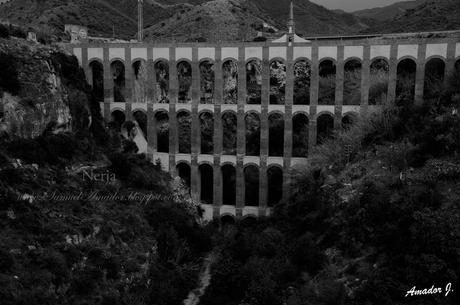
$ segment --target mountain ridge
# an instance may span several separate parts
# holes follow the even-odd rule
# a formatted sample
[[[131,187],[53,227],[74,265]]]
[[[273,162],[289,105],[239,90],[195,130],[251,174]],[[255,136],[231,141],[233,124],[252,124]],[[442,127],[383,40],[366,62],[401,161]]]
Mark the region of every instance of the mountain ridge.
[[[153,36],[167,38],[172,37],[176,40],[187,40],[188,36],[175,34],[180,28],[193,31],[196,37],[211,36],[208,32],[239,33],[228,36],[235,40],[240,40],[256,36],[260,26],[245,33],[252,23],[262,24],[267,23],[278,29],[285,30],[289,9],[290,0],[216,0],[212,1],[200,0],[145,0],[144,5],[144,27],[149,35],[153,32]],[[61,32],[65,23],[74,23],[88,26],[90,36],[98,36],[111,37],[114,26],[116,38],[129,39],[135,38],[137,29],[137,0],[96,1],[84,0],[12,0],[7,3],[1,4],[0,19],[6,19],[12,22],[29,26],[33,28],[39,27],[51,32]],[[297,1],[295,5],[295,13],[297,25],[297,31],[301,34],[312,36],[340,33],[356,33],[369,26],[359,18],[347,13],[336,13],[309,1]],[[198,23],[191,22],[199,18],[210,21],[211,26],[207,26],[204,22]],[[213,10],[217,6],[228,9],[231,11]],[[226,20],[227,24],[218,24],[219,19]],[[189,16],[191,11],[195,14],[194,19]],[[165,29],[172,29],[170,33],[165,33]],[[215,16],[210,16],[211,11]],[[185,24],[184,19],[189,20]],[[244,7],[245,11],[241,12]]]
[[[367,9],[359,10],[351,13],[356,16],[361,18],[372,19],[380,21],[389,20],[393,19],[403,14],[409,9],[413,9],[427,1],[428,0],[413,0],[409,1],[402,1],[394,3],[390,5],[379,7]]]
[[[412,9],[408,9],[405,13],[390,20],[379,22],[364,30],[363,33],[386,33],[409,32],[447,31],[460,29],[460,20],[458,17],[460,14],[460,0],[428,0]]]

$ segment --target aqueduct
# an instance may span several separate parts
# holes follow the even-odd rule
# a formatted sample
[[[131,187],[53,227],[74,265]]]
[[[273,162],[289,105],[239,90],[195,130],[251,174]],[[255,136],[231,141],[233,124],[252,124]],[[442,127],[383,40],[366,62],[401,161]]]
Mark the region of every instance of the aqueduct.
[[[270,214],[270,207],[289,194],[289,182],[293,169],[306,164],[309,151],[334,130],[352,122],[354,115],[370,111],[389,100],[408,98],[419,102],[425,98],[434,98],[440,93],[437,89],[447,74],[460,69],[460,33],[447,32],[434,34],[345,37],[305,40],[294,34],[293,21],[287,34],[275,41],[234,43],[173,43],[169,44],[141,43],[84,43],[70,45],[100,101],[104,116],[121,124],[125,120],[137,120],[147,137],[146,153],[154,160],[160,160],[164,169],[182,177],[190,187],[192,196],[202,201],[207,219],[231,215],[235,217],[262,216]]]

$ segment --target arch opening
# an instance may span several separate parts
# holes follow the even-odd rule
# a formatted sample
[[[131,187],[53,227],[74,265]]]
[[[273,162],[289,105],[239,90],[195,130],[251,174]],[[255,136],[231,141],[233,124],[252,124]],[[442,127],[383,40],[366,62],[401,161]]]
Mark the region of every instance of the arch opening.
[[[344,90],[343,105],[361,105],[361,90],[362,68],[362,63],[358,60],[354,59],[346,62],[344,66]]]
[[[259,171],[258,167],[253,165],[248,165],[250,166],[245,167],[244,171],[245,183],[245,206],[259,206]]]
[[[208,112],[204,112],[199,115],[200,123],[201,136],[200,137],[201,154],[213,154],[214,148],[213,142],[214,130],[214,118],[212,114]]]
[[[246,134],[246,156],[260,156],[260,118],[257,113],[249,113],[245,116]]]
[[[443,88],[444,79],[445,71],[445,62],[438,58],[433,58],[427,62],[425,66],[424,87],[424,99],[427,100],[438,99],[441,95]]]
[[[336,74],[336,64],[331,60],[323,60],[319,65],[319,82],[318,105],[334,105],[335,103]]]
[[[236,61],[228,60],[223,63],[222,69],[223,77],[223,100],[224,104],[237,104],[238,100],[238,65]]]
[[[139,126],[139,127],[143,133],[143,135],[147,138],[148,129],[147,128],[148,121],[147,120],[147,116],[145,112],[141,111],[134,111],[133,114],[133,118],[137,123]]]
[[[235,218],[233,216],[227,215],[225,215],[220,218],[221,225],[225,227],[226,226],[230,226],[235,225]]]
[[[147,153],[148,149],[147,136],[147,115],[142,111],[133,111],[133,125],[129,133],[129,137],[136,145],[138,149],[138,153]]]
[[[119,60],[115,60],[115,61],[111,63],[111,73],[113,77],[113,86],[114,102],[119,103],[124,103],[125,101],[125,68],[124,64],[120,61]]]
[[[213,204],[213,188],[214,184],[213,177],[213,168],[211,165],[207,164],[203,164],[199,166],[200,180],[200,201],[206,204]]]
[[[311,73],[311,66],[309,62],[305,60],[298,60],[294,65],[294,99],[293,103],[296,105],[310,105],[310,95]]]
[[[155,120],[157,136],[157,151],[163,153],[169,153],[169,116],[167,112],[165,111],[160,111],[155,114]]]
[[[415,94],[416,72],[416,64],[414,60],[408,58],[403,60],[398,64],[397,69],[397,74],[396,97],[396,103],[407,101],[413,102]]]
[[[280,202],[282,198],[283,194],[283,173],[282,169],[276,166],[274,166],[269,168],[267,172],[268,186],[267,194],[268,202],[268,207],[272,207]]]
[[[181,153],[186,154],[190,154],[191,152],[191,114],[185,111],[180,111],[177,115],[178,138],[178,152]]]
[[[309,131],[309,120],[307,116],[303,114],[298,114],[293,117],[293,131],[292,135],[293,139],[292,143],[293,143],[292,157],[302,158],[306,158],[308,155]]]
[[[178,165],[177,163],[176,169],[179,177],[180,177],[184,184],[184,186],[188,187],[190,193],[191,181],[191,169],[189,165],[185,163],[179,163]]]
[[[134,101],[132,102],[139,103],[145,103],[147,98],[147,63],[143,60],[139,60],[134,62],[132,66],[133,70],[133,81]]]
[[[222,146],[223,152],[222,150],[223,154],[228,155],[236,155],[237,147],[237,116],[233,113],[227,112],[222,115],[223,144]]]
[[[345,130],[347,130],[357,123],[358,119],[358,115],[354,113],[349,113],[344,116],[343,116],[341,121],[342,127]]]
[[[387,60],[383,59],[376,59],[371,63],[370,68],[369,101],[369,105],[382,105],[386,103],[387,99],[389,79],[389,64]]]
[[[187,103],[191,101],[190,89],[192,84],[192,68],[189,62],[185,61],[181,61],[177,64],[178,86],[179,84],[178,99],[179,103]]]
[[[247,93],[246,104],[261,104],[261,100],[262,78],[262,65],[260,59],[249,61],[246,65],[246,87]]]
[[[334,129],[334,118],[329,114],[321,114],[317,119],[317,144],[319,145],[324,143],[327,139],[332,138]]]
[[[273,156],[282,157],[284,154],[284,120],[282,115],[278,113],[269,115],[268,121],[269,119],[269,156]]]
[[[90,64],[90,67],[92,75],[92,90],[95,98],[99,101],[103,101],[104,99],[104,70],[103,66],[100,62],[96,61],[92,61]]]
[[[222,178],[223,185],[222,202],[225,205],[235,205],[236,203],[236,171],[233,165],[225,164],[227,165],[222,166],[221,170]]]
[[[270,100],[270,104],[285,104],[285,100],[286,78],[286,65],[282,61],[278,60],[273,60],[270,64],[270,94],[269,98]]]
[[[123,111],[119,110],[114,110],[111,114],[111,120],[114,124],[115,129],[119,132],[121,131],[121,126],[125,123],[126,119],[126,117]]]
[[[159,60],[161,61],[156,62],[154,66],[155,73],[156,79],[156,101],[159,103],[169,103],[168,93],[169,89],[169,66],[168,62]]]
[[[213,104],[214,92],[215,80],[214,63],[210,61],[204,61],[199,64],[200,74],[200,82],[201,96],[200,101],[204,104]]]

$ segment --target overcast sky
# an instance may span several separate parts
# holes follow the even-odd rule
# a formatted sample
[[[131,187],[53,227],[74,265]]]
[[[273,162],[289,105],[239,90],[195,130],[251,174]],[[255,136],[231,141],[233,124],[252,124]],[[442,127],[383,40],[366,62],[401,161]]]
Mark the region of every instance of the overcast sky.
[[[349,12],[363,9],[379,7],[386,6],[396,2],[406,1],[408,0],[309,0],[311,1],[324,6],[331,9],[341,9]]]

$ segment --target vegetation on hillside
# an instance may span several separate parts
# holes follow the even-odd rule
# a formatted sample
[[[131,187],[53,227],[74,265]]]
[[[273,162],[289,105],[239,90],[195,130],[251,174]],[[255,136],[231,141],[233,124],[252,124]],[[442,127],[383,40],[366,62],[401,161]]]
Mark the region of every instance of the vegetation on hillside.
[[[458,111],[460,104],[460,75],[457,71],[446,82],[440,98],[425,101],[424,105],[416,105],[408,99],[387,106],[381,111],[362,119],[354,127],[336,134],[334,138],[317,147],[310,159],[311,166],[298,174],[289,200],[276,206],[274,216],[254,224],[244,222],[226,230],[222,236],[220,260],[214,265],[212,281],[200,304],[265,304],[419,304],[458,304],[460,299],[458,291],[452,291],[445,297],[446,286],[458,287],[460,272],[460,213],[458,204],[460,180],[460,118]],[[444,294],[405,297],[407,292],[415,286],[419,289],[429,288],[433,286],[443,288]]]
[[[195,286],[204,252],[209,251],[211,244],[207,228],[200,225],[200,212],[181,183],[172,179],[167,173],[162,172],[159,164],[153,164],[143,155],[131,154],[134,143],[104,129],[98,103],[92,103],[93,96],[75,57],[41,46],[31,52],[32,45],[23,42],[2,40],[0,47],[0,65],[7,69],[0,69],[0,84],[2,107],[0,113],[0,248],[0,301],[4,305],[83,304],[179,304]],[[22,119],[32,124],[42,121],[34,117],[23,117],[23,110],[39,113],[44,106],[69,111],[72,117],[72,133],[52,119],[37,137],[24,136],[11,127]],[[3,113],[3,101],[10,103],[18,101],[19,113]],[[50,84],[42,74],[48,73],[52,66],[55,95],[46,95]],[[67,92],[68,98],[63,104],[54,103],[58,90]],[[19,45],[20,52],[11,52]],[[27,81],[34,79],[34,87]],[[88,113],[92,120],[89,128]],[[41,70],[45,64],[47,73]]]

